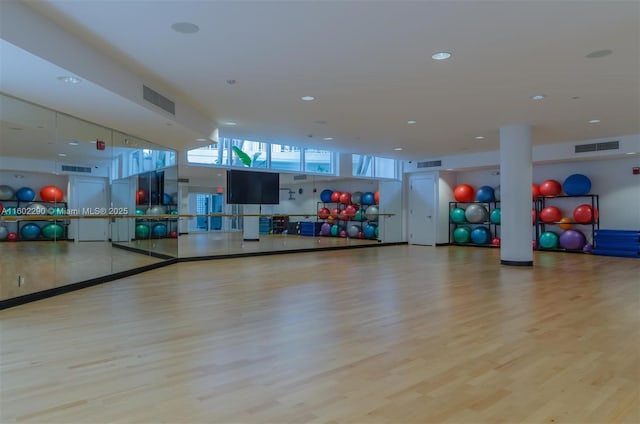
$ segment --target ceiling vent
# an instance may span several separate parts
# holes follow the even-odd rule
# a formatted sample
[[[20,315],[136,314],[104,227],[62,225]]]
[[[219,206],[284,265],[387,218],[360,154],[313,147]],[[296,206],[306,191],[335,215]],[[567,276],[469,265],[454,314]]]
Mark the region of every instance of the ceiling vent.
[[[609,142],[595,143],[579,145],[575,145],[575,153],[580,153],[601,151],[612,150],[619,150],[619,141],[611,141]]]
[[[303,175],[294,175],[293,178],[294,181],[307,180],[307,175],[301,174]]]
[[[68,165],[61,165],[61,171],[68,172],[81,173],[90,174],[92,173],[92,169],[93,168],[84,166]]]
[[[168,112],[173,115],[175,115],[175,103],[154,90],[144,85],[143,86],[143,98],[147,101],[160,108]]]
[[[178,178],[177,181],[179,183],[188,183],[190,182],[189,178]]]
[[[442,166],[442,161],[441,160],[437,160],[433,161],[417,162],[417,168],[423,168],[438,167]]]

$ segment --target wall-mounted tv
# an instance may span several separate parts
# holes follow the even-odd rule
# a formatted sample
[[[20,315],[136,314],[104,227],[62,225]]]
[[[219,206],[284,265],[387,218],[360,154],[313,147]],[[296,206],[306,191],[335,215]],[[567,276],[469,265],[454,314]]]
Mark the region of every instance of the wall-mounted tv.
[[[279,204],[279,173],[262,172],[239,170],[227,170],[227,204]]]

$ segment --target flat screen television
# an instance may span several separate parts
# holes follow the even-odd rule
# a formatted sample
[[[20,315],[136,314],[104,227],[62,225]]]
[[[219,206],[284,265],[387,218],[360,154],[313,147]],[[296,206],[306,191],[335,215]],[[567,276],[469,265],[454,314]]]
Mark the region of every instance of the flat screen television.
[[[262,172],[239,170],[227,170],[227,204],[279,204],[279,173]]]

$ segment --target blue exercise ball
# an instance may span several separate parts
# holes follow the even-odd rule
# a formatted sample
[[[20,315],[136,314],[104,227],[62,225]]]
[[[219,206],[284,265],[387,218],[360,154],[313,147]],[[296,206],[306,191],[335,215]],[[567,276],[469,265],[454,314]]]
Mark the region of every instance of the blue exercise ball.
[[[22,201],[33,201],[35,198],[35,194],[34,190],[28,187],[22,187],[24,188],[20,188],[16,193],[15,192],[17,200]]]
[[[320,200],[323,202],[327,203],[331,202],[331,197],[333,193],[333,191],[328,189],[326,189],[322,191],[320,195]]]
[[[377,225],[373,224],[367,224],[364,229],[364,233],[365,237],[371,239],[371,238],[375,238],[376,236]]]
[[[361,199],[361,204],[364,205],[373,205],[375,204],[375,200],[374,193],[370,192],[366,192],[362,194]]]
[[[167,193],[164,193],[163,195],[163,199],[162,204],[167,205],[171,204],[172,200],[171,196]]]
[[[22,238],[28,240],[32,240],[37,239],[40,234],[41,231],[39,226],[35,224],[31,223],[30,223],[23,226],[20,231]]]
[[[586,176],[581,174],[573,174],[566,178],[563,184],[563,189],[566,194],[572,196],[577,196],[584,195],[588,194],[591,189],[591,183],[590,179]]]
[[[476,192],[476,200],[482,202],[491,202],[495,200],[493,187],[487,186],[481,186]]]
[[[483,226],[475,227],[471,232],[471,241],[475,244],[486,244],[490,243],[491,239],[491,234],[489,229]]]
[[[166,237],[168,232],[167,227],[165,224],[159,223],[154,225],[152,229],[152,233],[153,237],[158,237],[158,238],[162,237]]]

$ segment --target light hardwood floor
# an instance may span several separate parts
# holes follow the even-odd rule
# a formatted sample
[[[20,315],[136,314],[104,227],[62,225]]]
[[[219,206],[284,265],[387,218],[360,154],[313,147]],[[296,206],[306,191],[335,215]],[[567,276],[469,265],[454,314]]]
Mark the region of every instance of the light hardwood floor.
[[[95,287],[0,312],[2,344],[0,422],[95,423],[116,422],[171,423],[552,423],[640,423],[640,260],[536,251],[534,269],[499,266],[499,250],[482,248],[391,246],[376,248],[221,260],[178,264]]]

